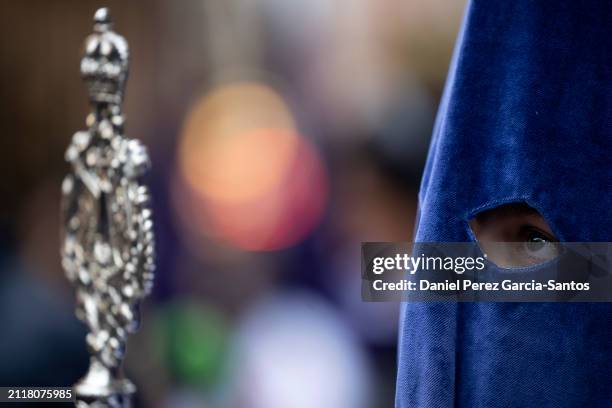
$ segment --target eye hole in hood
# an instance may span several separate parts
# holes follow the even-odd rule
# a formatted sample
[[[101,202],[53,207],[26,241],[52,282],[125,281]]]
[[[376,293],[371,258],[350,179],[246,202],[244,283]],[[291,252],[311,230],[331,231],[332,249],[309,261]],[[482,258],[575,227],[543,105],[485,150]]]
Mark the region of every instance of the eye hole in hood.
[[[468,221],[473,234],[483,252],[487,255],[488,259],[501,268],[517,268],[540,264],[556,258],[561,252],[559,241],[546,221],[539,212],[525,203],[510,203],[480,212]]]

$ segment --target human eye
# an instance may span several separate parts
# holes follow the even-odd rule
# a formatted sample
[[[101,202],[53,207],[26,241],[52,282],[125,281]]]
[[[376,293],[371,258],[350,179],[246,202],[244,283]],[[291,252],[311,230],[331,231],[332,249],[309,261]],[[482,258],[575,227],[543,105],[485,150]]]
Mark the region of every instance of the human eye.
[[[519,268],[543,263],[555,258],[561,253],[561,245],[544,218],[538,211],[523,203],[516,203],[499,206],[479,213],[469,222],[470,226],[479,245],[490,261],[503,268]]]
[[[520,238],[520,245],[516,246],[517,253],[517,264],[529,265],[541,263],[551,260],[558,256],[560,252],[559,244],[556,238],[534,226],[529,225],[521,227]]]

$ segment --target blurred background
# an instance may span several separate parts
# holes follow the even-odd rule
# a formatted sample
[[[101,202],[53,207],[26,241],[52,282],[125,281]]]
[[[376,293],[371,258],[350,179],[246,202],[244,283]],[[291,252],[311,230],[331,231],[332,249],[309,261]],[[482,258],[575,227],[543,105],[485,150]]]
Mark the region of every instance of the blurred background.
[[[0,1],[0,197],[0,386],[69,386],[86,372],[85,327],[74,317],[74,293],[61,270],[59,254],[59,208],[61,179],[69,169],[62,156],[74,132],[82,128],[89,108],[78,70],[84,38],[91,32],[94,9],[108,5],[117,31],[126,37],[131,49],[131,71],[126,94],[127,136],[141,139],[148,147],[154,167],[147,180],[152,188],[158,252],[156,287],[144,305],[142,329],[129,341],[126,372],[139,388],[138,407],[305,408],[393,407],[398,304],[361,302],[359,245],[363,241],[408,241],[412,235],[418,186],[435,115],[464,4],[442,0],[297,0],[67,1]]]

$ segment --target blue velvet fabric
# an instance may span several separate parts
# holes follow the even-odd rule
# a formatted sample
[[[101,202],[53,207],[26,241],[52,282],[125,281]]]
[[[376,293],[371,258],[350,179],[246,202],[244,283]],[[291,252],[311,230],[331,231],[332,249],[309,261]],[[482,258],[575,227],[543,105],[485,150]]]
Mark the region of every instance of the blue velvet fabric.
[[[612,3],[608,1],[480,1],[468,3],[441,104],[419,196],[420,209],[415,240],[421,242],[472,241],[467,220],[482,210],[513,202],[526,202],[541,213],[561,241],[612,241],[612,82]],[[401,314],[396,407],[438,408],[443,407],[612,407],[612,304],[510,303],[404,303]]]

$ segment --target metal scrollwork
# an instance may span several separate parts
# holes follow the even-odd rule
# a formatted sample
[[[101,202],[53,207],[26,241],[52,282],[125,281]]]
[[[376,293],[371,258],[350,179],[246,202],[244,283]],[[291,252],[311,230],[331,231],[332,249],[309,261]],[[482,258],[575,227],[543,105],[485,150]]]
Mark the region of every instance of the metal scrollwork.
[[[62,184],[63,206],[62,263],[68,278],[76,288],[77,317],[89,326],[86,340],[91,356],[89,371],[75,386],[78,407],[130,407],[130,394],[135,391],[134,385],[123,376],[121,368],[128,335],[139,327],[139,305],[152,288],[155,256],[152,215],[149,203],[149,190],[140,180],[151,164],[146,149],[139,141],[124,136],[124,117],[121,108],[128,71],[128,47],[124,38],[112,31],[112,24],[107,9],[99,9],[94,16],[94,33],[86,39],[84,56],[81,61],[81,75],[88,88],[91,111],[87,118],[87,130],[76,132],[66,152],[66,160],[72,165],[72,172],[66,176]]]

